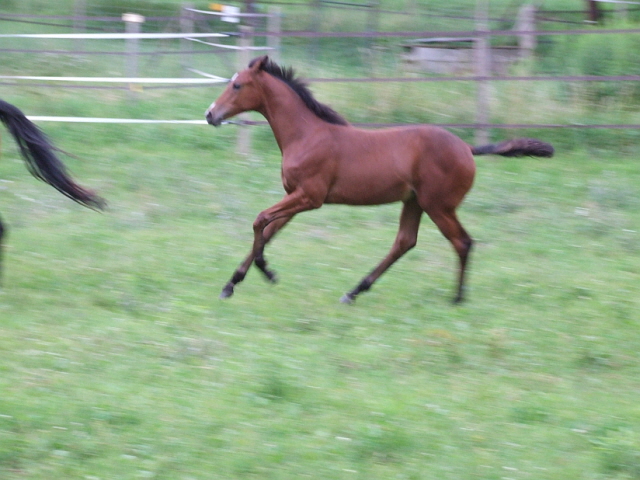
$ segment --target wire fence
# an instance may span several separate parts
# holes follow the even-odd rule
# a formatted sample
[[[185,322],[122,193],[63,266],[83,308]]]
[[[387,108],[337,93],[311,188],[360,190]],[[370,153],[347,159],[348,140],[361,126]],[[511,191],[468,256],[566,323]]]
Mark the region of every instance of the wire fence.
[[[83,33],[45,34],[0,34],[0,54],[23,54],[27,55],[48,54],[121,56],[131,57],[131,50],[51,49],[28,48],[2,45],[4,39],[17,38],[27,39],[104,40],[122,39],[128,42],[149,39],[165,40],[174,39],[208,45],[213,49],[239,49],[244,52],[268,50],[278,48],[253,44],[259,39],[258,43],[269,43],[269,39],[289,40],[296,39],[363,39],[372,40],[391,39],[395,40],[429,38],[455,39],[464,38],[497,38],[530,36],[538,39],[561,35],[595,35],[640,34],[640,28],[612,29],[573,28],[569,29],[529,29],[525,30],[501,29],[482,31],[477,29],[469,30],[355,31],[340,32],[322,31],[318,28],[302,30],[286,30],[270,28],[268,21],[283,15],[277,10],[257,14],[235,13],[238,20],[258,20],[266,23],[244,30],[229,27],[226,33],[195,31],[212,28],[205,19],[212,16],[220,17],[229,14],[184,8],[179,16],[151,16],[144,20],[155,23],[151,28],[159,31],[144,33],[122,33],[123,17],[78,15],[56,16],[18,14],[0,14],[0,21],[60,28],[70,30],[82,25]],[[201,75],[197,78],[93,77],[59,77],[28,75],[0,75],[0,85],[7,86],[27,85],[42,88],[105,89],[129,90],[132,84],[144,84],[146,89],[173,88],[193,88],[225,82],[226,78],[209,74],[206,78]],[[640,75],[510,75],[502,73],[472,74],[461,75],[377,76],[310,78],[313,83],[403,83],[432,82],[541,82],[554,81],[575,83],[592,82],[640,82]],[[445,127],[481,130],[489,128],[506,129],[546,128],[597,129],[640,129],[640,124],[571,124],[543,123],[531,124],[513,123],[491,124],[478,120],[473,123],[441,123]],[[181,47],[149,51],[137,50],[132,54],[136,56],[189,56],[210,54],[210,50],[185,49]],[[565,21],[557,15],[583,15],[587,12],[559,12],[543,11],[536,14],[538,24]],[[458,15],[447,12],[421,13],[434,19],[477,20],[474,16]],[[396,123],[357,123],[368,127],[400,125]],[[228,44],[206,42],[211,38],[236,40]],[[393,12],[377,9],[376,14],[408,15],[408,12]],[[264,125],[266,122],[252,122],[245,120],[244,125]],[[504,18],[486,18],[491,22],[504,22]],[[55,121],[53,117],[38,117],[42,121]],[[340,4],[334,8],[348,8],[350,5]],[[57,121],[71,121],[68,116]],[[332,3],[323,1],[323,8]],[[199,120],[186,123],[201,124]]]

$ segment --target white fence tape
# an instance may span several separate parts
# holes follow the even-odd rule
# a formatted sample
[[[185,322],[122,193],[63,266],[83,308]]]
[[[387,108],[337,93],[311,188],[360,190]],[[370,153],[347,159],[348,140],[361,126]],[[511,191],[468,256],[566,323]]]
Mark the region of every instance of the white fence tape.
[[[236,17],[259,18],[265,18],[272,17],[273,14],[245,13],[239,13],[226,11],[220,12],[212,11],[208,11],[191,8],[185,8],[185,10],[195,13],[207,15],[226,17]]]
[[[203,125],[207,125],[206,120],[163,120],[141,119],[109,118],[81,117],[69,117],[47,116],[36,116],[28,115],[27,118],[33,122],[51,122],[74,123],[91,123],[114,124],[182,124]]]
[[[16,80],[66,82],[118,83],[135,84],[205,84],[224,83],[229,81],[229,79],[197,71],[193,71],[208,78],[145,78],[79,77],[25,76],[12,76],[0,75],[0,80]],[[197,38],[219,38],[230,37],[226,34],[214,33],[105,33],[95,34],[75,33],[73,34],[0,34],[0,38],[66,39],[184,39],[193,40]],[[174,124],[207,125],[206,120],[164,120],[86,117],[38,116],[28,115],[28,119],[34,122],[92,123],[97,124]]]
[[[171,39],[194,38],[218,38],[229,37],[229,34],[213,33],[97,33],[93,34],[83,33],[69,33],[65,34],[0,34],[0,38],[23,38],[46,39]]]
[[[207,78],[214,79],[218,79],[222,82],[223,81],[227,82],[231,80],[229,79],[224,79],[224,78],[195,69],[191,68],[187,68],[187,70],[191,72],[202,76]]]
[[[208,42],[193,38],[186,38],[188,40],[206,45],[224,49],[237,50],[246,50],[255,51],[270,50],[274,50],[274,47],[262,46],[239,46],[220,44]]]
[[[119,78],[111,77],[62,77],[40,76],[8,76],[0,75],[0,80],[14,80],[37,81],[70,82],[107,83],[144,84],[205,84],[224,83],[229,81],[229,79],[212,75],[207,78],[153,78],[123,77]]]

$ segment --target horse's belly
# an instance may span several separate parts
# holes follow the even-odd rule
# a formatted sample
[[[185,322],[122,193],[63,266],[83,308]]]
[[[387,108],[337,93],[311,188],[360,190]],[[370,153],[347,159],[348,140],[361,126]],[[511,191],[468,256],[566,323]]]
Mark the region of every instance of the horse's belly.
[[[361,178],[350,182],[336,182],[328,193],[325,203],[356,205],[374,205],[397,202],[407,200],[413,193],[409,185],[398,181],[390,184],[385,182],[376,182],[366,178]]]

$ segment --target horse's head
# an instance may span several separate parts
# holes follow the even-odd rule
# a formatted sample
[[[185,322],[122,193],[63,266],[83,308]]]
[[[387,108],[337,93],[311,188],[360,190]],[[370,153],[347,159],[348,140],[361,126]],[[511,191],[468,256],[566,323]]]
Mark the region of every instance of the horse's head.
[[[243,112],[258,109],[262,103],[262,92],[257,78],[264,63],[268,61],[268,56],[262,56],[251,61],[248,68],[237,73],[232,77],[227,86],[220,96],[206,111],[205,116],[208,123],[214,126],[219,126],[225,120]]]

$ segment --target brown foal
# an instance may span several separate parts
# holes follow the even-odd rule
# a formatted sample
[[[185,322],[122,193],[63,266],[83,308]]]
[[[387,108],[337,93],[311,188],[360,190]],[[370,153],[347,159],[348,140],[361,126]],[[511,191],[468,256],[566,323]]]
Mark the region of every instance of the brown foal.
[[[454,302],[460,302],[464,297],[465,274],[472,241],[456,216],[456,209],[472,186],[476,169],[473,155],[494,154],[505,156],[553,156],[552,145],[532,139],[518,139],[480,147],[472,147],[450,132],[435,126],[421,125],[371,130],[355,128],[329,107],[315,100],[304,82],[295,76],[293,70],[280,67],[265,55],[251,61],[248,68],[236,74],[218,99],[207,109],[206,118],[211,125],[218,126],[226,119],[245,111],[257,111],[265,117],[270,125],[282,154],[282,180],[286,195],[282,200],[259,214],[253,224],[254,240],[252,250],[223,289],[221,298],[231,297],[235,285],[243,280],[253,262],[271,282],[275,281],[275,273],[268,268],[264,255],[265,244],[294,216],[300,212],[319,208],[324,204],[373,205],[395,202],[403,202],[398,234],[390,251],[380,264],[353,289],[342,297],[341,302],[352,303],[360,292],[365,291],[396,261],[416,244],[421,217],[424,211],[451,243],[459,258],[458,282]]]

